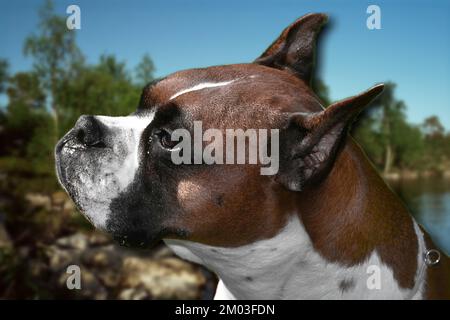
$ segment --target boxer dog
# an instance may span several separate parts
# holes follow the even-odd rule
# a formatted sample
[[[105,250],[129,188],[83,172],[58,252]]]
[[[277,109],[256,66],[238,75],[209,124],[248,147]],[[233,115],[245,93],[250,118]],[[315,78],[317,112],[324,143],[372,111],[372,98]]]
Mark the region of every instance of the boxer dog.
[[[220,277],[215,299],[427,299],[450,298],[450,260],[439,252],[425,231],[414,221],[401,201],[382,180],[361,149],[348,135],[349,126],[356,116],[384,88],[380,84],[356,96],[334,103],[326,108],[312,90],[310,85],[313,72],[316,36],[327,18],[322,14],[308,14],[288,26],[266,51],[252,63],[218,66],[180,71],[145,86],[136,112],[126,117],[81,116],[72,130],[67,133],[56,146],[56,166],[59,180],[80,210],[96,227],[109,233],[123,245],[147,248],[162,239],[182,258],[205,265]],[[173,141],[171,133],[178,128],[192,131],[194,121],[201,121],[204,129],[251,128],[279,130],[279,171],[272,175],[261,175],[259,165],[175,164],[170,159],[179,141]]]

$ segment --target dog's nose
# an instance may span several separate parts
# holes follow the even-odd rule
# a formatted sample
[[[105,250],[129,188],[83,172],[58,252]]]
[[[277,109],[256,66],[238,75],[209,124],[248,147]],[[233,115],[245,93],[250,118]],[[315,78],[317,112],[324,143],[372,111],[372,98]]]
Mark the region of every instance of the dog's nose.
[[[81,144],[88,147],[105,147],[105,144],[102,139],[103,137],[103,132],[101,123],[97,120],[96,120],[94,116],[86,115],[82,115],[77,121],[74,128],[74,132],[76,140]]]

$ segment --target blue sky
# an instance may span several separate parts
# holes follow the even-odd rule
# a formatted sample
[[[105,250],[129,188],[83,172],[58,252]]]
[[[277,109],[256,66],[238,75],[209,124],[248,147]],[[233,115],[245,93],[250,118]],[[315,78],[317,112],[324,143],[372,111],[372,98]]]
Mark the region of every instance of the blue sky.
[[[76,31],[78,43],[89,62],[95,63],[102,53],[115,54],[119,60],[125,61],[130,69],[134,68],[144,53],[148,52],[156,63],[158,77],[178,70],[195,67],[252,61],[275,39],[284,28],[298,17],[309,12],[324,12],[330,14],[330,22],[322,43],[318,69],[319,75],[329,87],[332,99],[337,100],[353,95],[377,83],[391,80],[397,83],[397,97],[404,100],[408,107],[408,120],[418,124],[426,117],[434,114],[440,117],[446,128],[450,130],[450,1],[436,0],[431,3],[425,0],[395,1],[321,1],[317,0],[303,1],[239,1],[235,0],[217,1],[158,0],[154,1],[84,0],[55,0],[56,12],[64,16],[67,5],[76,4],[81,8],[82,29]],[[32,61],[22,55],[23,42],[27,35],[35,31],[38,21],[37,10],[43,1],[30,0],[0,1],[0,57],[9,60],[11,72],[30,69]],[[381,7],[381,30],[368,30],[366,26],[367,8],[371,3]]]

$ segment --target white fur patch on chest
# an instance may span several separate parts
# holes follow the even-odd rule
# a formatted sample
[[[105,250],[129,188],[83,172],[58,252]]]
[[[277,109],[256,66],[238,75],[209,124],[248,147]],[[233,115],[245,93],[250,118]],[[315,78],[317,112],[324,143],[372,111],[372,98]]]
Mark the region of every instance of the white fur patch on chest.
[[[187,241],[177,240],[164,240],[176,253],[182,257],[202,264],[217,273],[223,283],[218,286],[217,298],[258,299],[401,299],[420,298],[420,293],[400,288],[393,275],[391,268],[383,263],[376,252],[372,252],[368,259],[361,264],[350,267],[327,261],[315,251],[308,235],[297,216],[293,216],[282,231],[273,238],[234,248],[215,247]]]

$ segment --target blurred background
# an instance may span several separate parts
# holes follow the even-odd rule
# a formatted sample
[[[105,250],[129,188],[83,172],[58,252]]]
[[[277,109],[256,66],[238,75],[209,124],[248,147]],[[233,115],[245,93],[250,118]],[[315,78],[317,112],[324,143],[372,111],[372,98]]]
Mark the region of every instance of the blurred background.
[[[307,12],[326,12],[331,18],[320,39],[314,88],[324,102],[329,103],[358,93],[378,82],[387,82],[387,89],[359,118],[351,131],[388,183],[399,195],[444,251],[450,253],[450,38],[450,2],[436,0],[431,7],[426,1],[376,1],[381,10],[381,30],[369,30],[366,25],[368,1],[223,1],[79,1],[2,1],[0,7],[0,299],[24,298],[29,299],[57,298],[78,299],[164,299],[171,298],[212,299],[216,283],[216,277],[202,267],[177,259],[162,243],[149,252],[119,248],[106,236],[93,230],[59,186],[55,177],[53,151],[55,143],[74,123],[81,114],[125,115],[135,110],[142,87],[152,79],[186,68],[251,61],[261,54],[288,24]],[[82,273],[82,290],[67,290],[67,265],[80,265]],[[81,10],[81,30],[68,30],[66,7],[77,4]]]

